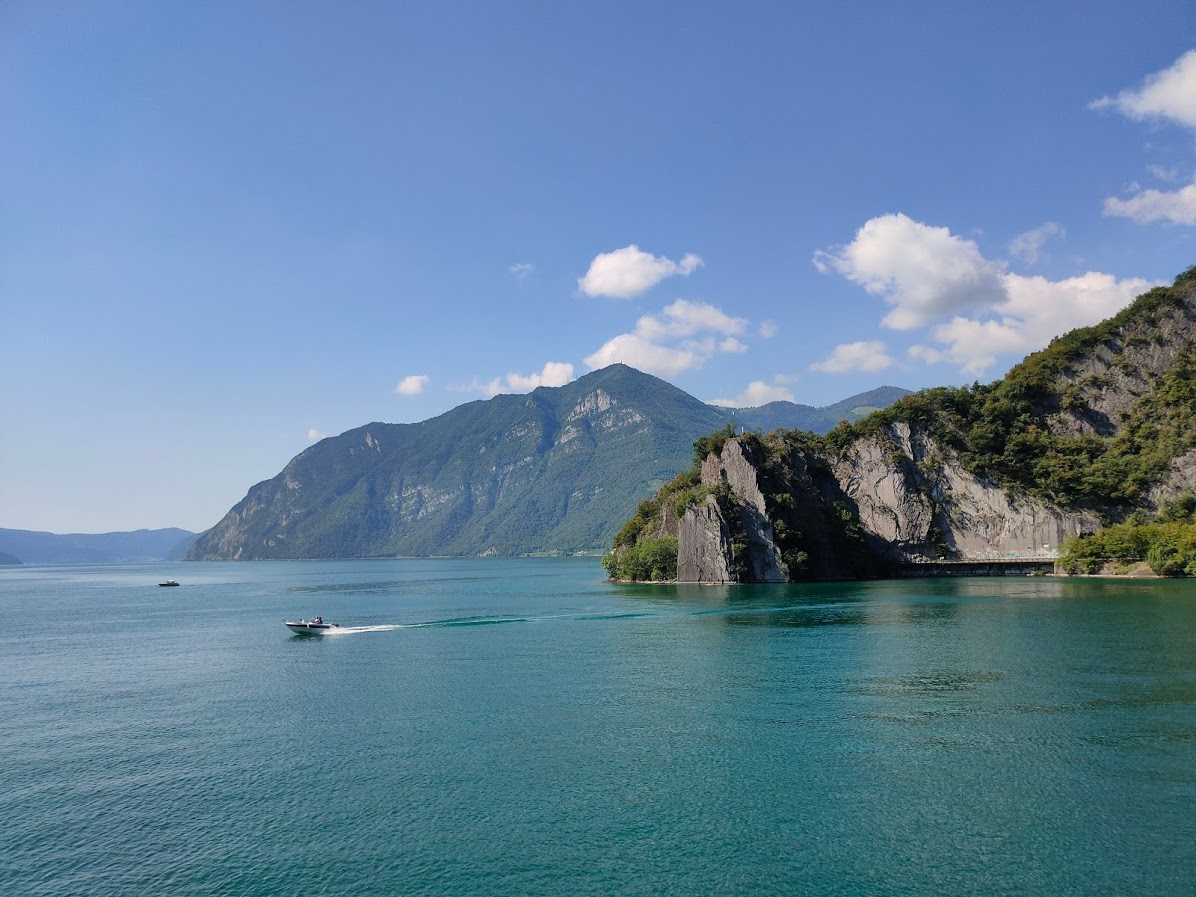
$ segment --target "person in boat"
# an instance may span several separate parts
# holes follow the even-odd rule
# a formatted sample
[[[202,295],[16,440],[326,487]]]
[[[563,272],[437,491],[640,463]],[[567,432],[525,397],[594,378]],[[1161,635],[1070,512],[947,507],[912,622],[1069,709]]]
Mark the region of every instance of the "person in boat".
[[[312,621],[316,624],[323,624],[323,621],[322,616],[318,616]]]

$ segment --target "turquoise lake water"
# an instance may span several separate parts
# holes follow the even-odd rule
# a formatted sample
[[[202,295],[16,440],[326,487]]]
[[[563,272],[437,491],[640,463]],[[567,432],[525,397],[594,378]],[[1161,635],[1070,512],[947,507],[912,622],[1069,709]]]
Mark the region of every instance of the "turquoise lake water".
[[[5,568],[0,573],[0,895],[1067,895],[1188,895],[1196,893],[1196,583],[1008,578],[739,587],[616,586],[605,582],[595,558],[224,563],[113,567]],[[280,620],[317,614],[359,630],[325,638],[292,637]]]

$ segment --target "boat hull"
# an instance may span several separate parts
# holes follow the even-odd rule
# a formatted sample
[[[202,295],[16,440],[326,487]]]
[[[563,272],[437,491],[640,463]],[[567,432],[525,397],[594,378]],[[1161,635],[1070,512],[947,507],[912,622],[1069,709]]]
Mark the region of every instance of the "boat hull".
[[[327,634],[330,630],[334,630],[339,628],[338,624],[326,623],[316,623],[302,620],[300,621],[283,621],[285,626],[297,635],[304,635],[319,636]]]

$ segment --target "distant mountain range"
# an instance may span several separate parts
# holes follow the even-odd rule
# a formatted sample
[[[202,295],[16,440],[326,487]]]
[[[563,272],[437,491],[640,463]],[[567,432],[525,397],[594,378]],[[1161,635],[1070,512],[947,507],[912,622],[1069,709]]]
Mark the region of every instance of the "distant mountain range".
[[[0,528],[0,564],[95,564],[142,563],[183,559],[196,538],[196,534],[179,528],[171,528],[99,534],[61,534]]]
[[[765,433],[781,428],[811,431],[821,434],[827,432],[843,420],[854,422],[877,410],[887,407],[911,391],[897,387],[883,386],[871,391],[850,397],[830,406],[816,407],[780,401],[753,408],[728,409],[735,422],[750,431]]]
[[[731,424],[750,430],[783,427],[825,432],[843,419],[853,421],[909,392],[886,386],[822,409],[782,401],[751,409],[725,409],[707,405],[667,382],[620,364],[587,374],[567,385],[469,403],[417,425],[373,423],[321,441],[294,458],[278,476],[257,485],[213,528],[199,537],[187,556],[190,560],[465,555],[511,555],[604,549],[636,504],[690,465],[694,440]]]

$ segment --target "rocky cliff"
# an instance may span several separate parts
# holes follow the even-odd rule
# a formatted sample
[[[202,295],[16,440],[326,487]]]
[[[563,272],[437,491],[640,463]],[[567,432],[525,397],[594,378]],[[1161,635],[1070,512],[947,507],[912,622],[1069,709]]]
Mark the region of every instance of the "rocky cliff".
[[[829,460],[807,450],[784,445],[782,437],[769,443],[750,437],[734,437],[701,465],[701,484],[715,488],[724,482],[732,500],[720,502],[712,495],[686,508],[679,527],[678,582],[778,582],[812,573],[815,578],[842,578],[883,574],[897,564],[943,557],[974,559],[1050,555],[1058,550],[1064,539],[1100,528],[1100,519],[1089,511],[1067,511],[1047,506],[1033,497],[1012,495],[964,470],[950,451],[937,446],[929,435],[897,422],[853,444],[842,454]],[[781,489],[765,496],[760,484]]]
[[[1119,520],[1149,517],[1163,502],[1196,490],[1196,269],[1188,269],[1172,287],[1153,289],[1112,320],[1062,336],[991,385],[930,390],[904,399],[852,426],[845,425],[823,437],[781,429],[766,436],[725,434],[700,443],[711,449],[689,479],[678,477],[651,506],[677,517],[679,582],[751,582],[883,575],[899,564],[922,560],[1050,556],[1068,539]],[[664,531],[648,513],[639,527],[625,527],[614,552]]]

